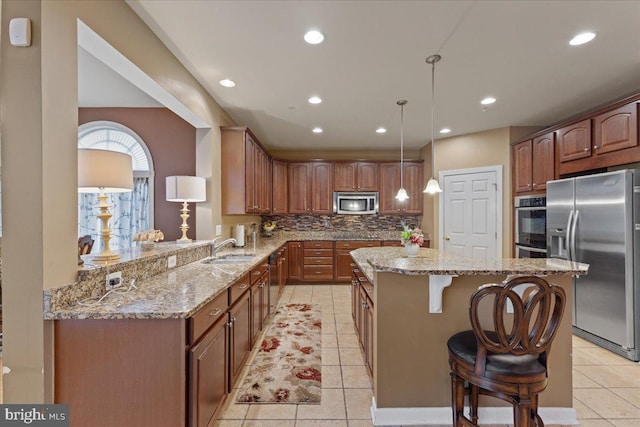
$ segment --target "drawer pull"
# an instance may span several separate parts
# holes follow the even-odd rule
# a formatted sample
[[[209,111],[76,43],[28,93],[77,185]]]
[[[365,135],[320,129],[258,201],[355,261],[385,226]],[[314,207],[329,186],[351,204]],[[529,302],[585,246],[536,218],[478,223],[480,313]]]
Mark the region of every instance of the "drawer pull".
[[[261,274],[263,274],[259,271],[254,271],[253,274],[259,276]]]
[[[222,310],[220,308],[216,308],[216,309],[209,313],[209,317],[212,317],[216,316],[220,314]]]
[[[241,285],[243,286],[239,286],[239,289],[243,289],[247,288],[248,285],[246,284]]]

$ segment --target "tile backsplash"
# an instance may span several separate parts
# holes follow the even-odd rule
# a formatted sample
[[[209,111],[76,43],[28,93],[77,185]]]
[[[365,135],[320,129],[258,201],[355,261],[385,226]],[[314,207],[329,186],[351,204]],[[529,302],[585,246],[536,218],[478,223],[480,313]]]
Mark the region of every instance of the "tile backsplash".
[[[409,226],[414,227],[420,225],[420,215],[405,215],[401,216],[395,215],[269,215],[267,216],[262,216],[262,222],[269,221],[276,222],[278,231],[356,231],[360,230],[367,231],[383,231],[402,230],[403,223]]]

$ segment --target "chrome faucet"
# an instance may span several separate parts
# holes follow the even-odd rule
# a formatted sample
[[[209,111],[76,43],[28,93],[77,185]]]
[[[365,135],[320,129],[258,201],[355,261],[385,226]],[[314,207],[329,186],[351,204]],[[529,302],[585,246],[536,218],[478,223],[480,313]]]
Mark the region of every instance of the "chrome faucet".
[[[237,242],[235,238],[229,238],[225,240],[218,244],[216,244],[216,242],[218,238],[214,238],[211,243],[211,257],[215,257],[218,250],[224,246],[230,243],[234,244],[234,246]]]

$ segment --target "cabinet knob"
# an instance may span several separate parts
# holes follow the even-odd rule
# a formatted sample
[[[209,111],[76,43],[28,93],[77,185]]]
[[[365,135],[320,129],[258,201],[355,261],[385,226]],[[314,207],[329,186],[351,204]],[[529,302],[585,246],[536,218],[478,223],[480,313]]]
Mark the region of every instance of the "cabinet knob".
[[[583,152],[584,151],[586,152],[589,151],[589,148],[584,148]]]
[[[535,187],[538,185],[535,183],[533,183],[532,186]]]
[[[600,147],[596,145],[597,146],[592,147],[597,150],[598,149],[600,149]]]

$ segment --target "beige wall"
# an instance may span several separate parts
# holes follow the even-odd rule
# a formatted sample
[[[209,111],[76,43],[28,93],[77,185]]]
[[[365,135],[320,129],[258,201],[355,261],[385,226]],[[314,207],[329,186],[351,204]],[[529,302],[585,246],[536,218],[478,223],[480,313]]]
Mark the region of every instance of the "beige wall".
[[[439,179],[438,174],[443,171],[493,166],[502,166],[502,201],[503,205],[502,214],[503,219],[502,228],[502,257],[513,257],[512,215],[513,203],[511,192],[511,153],[510,142],[520,139],[538,129],[530,127],[510,127],[441,139],[435,141],[435,176]],[[423,228],[432,235],[432,247],[438,248],[439,244],[438,238],[439,204],[438,197],[425,195],[424,205]],[[431,175],[431,145],[429,144],[421,150],[420,156],[425,160],[425,184]]]
[[[77,19],[81,20],[165,89],[212,127],[196,131],[196,173],[208,179],[209,201],[197,207],[198,238],[210,238],[215,224],[222,223],[220,204],[220,125],[234,125],[229,117],[136,15],[123,1],[21,1],[3,0],[2,5],[2,29],[8,28],[9,19],[26,16],[32,20],[32,46],[27,48],[11,47],[6,37],[2,38],[0,48],[0,104],[2,108],[3,210],[3,251],[4,365],[11,369],[11,373],[4,376],[4,398],[7,403],[41,402],[50,398],[50,383],[46,385],[42,372],[45,367],[50,380],[51,365],[45,362],[45,341],[50,342],[42,318],[42,289],[74,281],[76,275],[77,193]]]

